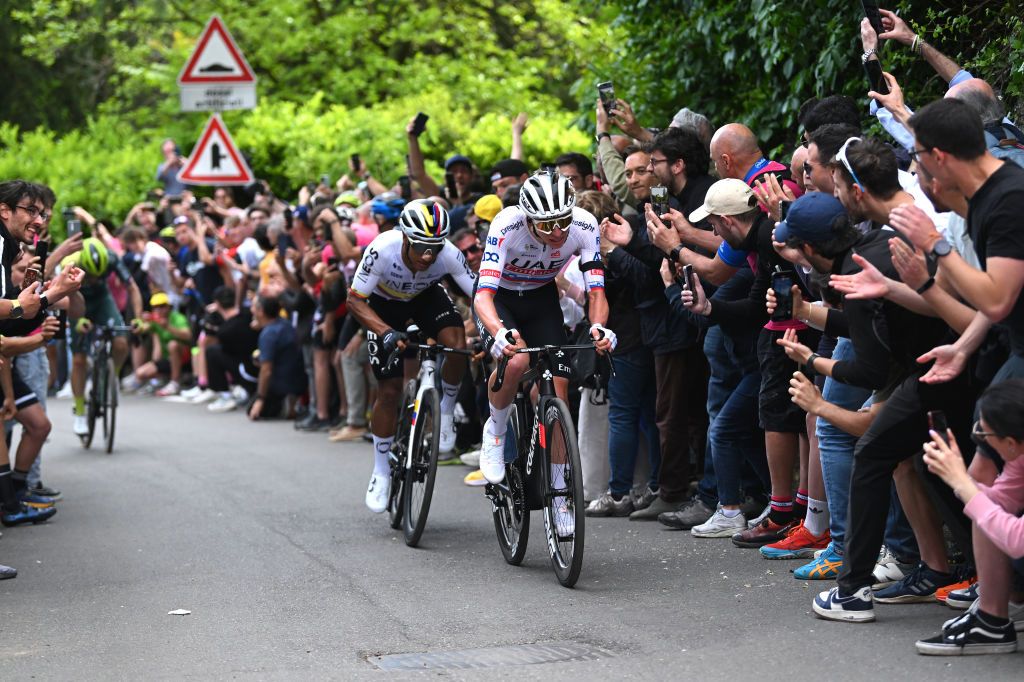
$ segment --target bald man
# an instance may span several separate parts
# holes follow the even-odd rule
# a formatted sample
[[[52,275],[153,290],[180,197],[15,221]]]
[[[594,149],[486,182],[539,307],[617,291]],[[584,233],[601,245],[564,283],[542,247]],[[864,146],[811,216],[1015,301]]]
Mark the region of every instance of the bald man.
[[[730,123],[719,129],[712,138],[710,148],[712,159],[720,179],[733,178],[741,180],[753,187],[755,180],[768,173],[773,173],[799,197],[803,192],[798,183],[794,181],[789,168],[783,164],[768,159],[761,150],[756,135],[746,126],[740,123]]]

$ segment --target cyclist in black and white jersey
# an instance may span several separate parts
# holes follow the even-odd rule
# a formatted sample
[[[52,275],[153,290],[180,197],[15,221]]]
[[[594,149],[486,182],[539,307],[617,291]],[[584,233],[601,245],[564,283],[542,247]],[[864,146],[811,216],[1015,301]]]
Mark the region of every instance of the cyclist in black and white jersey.
[[[404,350],[407,336],[404,331],[410,321],[418,326],[423,336],[453,348],[466,348],[463,320],[439,280],[449,275],[468,296],[473,290],[477,278],[457,248],[447,243],[449,216],[441,205],[428,200],[417,200],[406,205],[395,229],[381,234],[367,246],[354,276],[348,299],[348,309],[366,330],[370,364],[379,383],[371,424],[375,453],[375,464],[366,495],[366,504],[375,514],[385,511],[390,485],[388,456],[395,436],[398,405],[402,390],[403,364],[399,351]],[[465,355],[446,356],[441,371],[441,430],[439,450],[446,453],[454,447],[455,433],[453,416],[457,393],[466,367]]]
[[[480,270],[480,281],[474,299],[474,315],[482,337],[494,358],[509,356],[503,388],[497,392],[489,390],[490,415],[484,428],[480,465],[486,479],[495,484],[504,478],[504,443],[508,414],[517,390],[517,382],[529,365],[528,355],[513,353],[518,348],[545,345],[565,345],[567,341],[555,280],[556,275],[573,256],[579,255],[588,293],[588,314],[595,346],[606,353],[616,344],[616,334],[603,326],[607,322],[608,307],[604,292],[604,277],[597,220],[592,214],[575,206],[575,192],[568,179],[558,174],[540,172],[529,178],[521,189],[519,206],[506,207],[491,222]],[[562,399],[567,398],[569,365],[559,364],[555,371],[555,390]],[[565,487],[559,479],[565,467],[552,464],[554,486]]]

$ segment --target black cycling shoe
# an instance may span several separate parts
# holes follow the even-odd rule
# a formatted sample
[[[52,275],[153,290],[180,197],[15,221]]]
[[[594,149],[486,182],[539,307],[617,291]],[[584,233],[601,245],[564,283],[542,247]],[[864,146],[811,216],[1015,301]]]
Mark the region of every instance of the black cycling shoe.
[[[295,428],[298,430],[308,432],[320,432],[328,430],[330,424],[329,420],[316,418],[314,414],[313,420],[303,420],[301,423],[297,422]]]
[[[4,511],[0,517],[0,521],[5,526],[15,526],[29,523],[36,524],[44,522],[57,513],[56,507],[52,507],[40,509],[30,507],[24,504],[20,504],[20,509],[16,512],[10,512]]]
[[[41,481],[37,485],[29,487],[28,491],[32,494],[38,496],[51,498],[55,500],[61,498],[61,491],[47,486]]]

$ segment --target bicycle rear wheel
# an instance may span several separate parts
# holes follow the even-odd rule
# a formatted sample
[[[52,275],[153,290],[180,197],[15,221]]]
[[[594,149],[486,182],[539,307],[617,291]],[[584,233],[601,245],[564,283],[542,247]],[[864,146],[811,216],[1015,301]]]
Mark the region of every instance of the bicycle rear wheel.
[[[575,429],[567,406],[561,399],[555,398],[546,403],[543,418],[544,432],[542,436],[545,454],[545,474],[547,486],[544,514],[546,531],[552,566],[559,581],[564,587],[573,587],[577,581],[582,567],[584,544],[584,522],[582,473]],[[556,481],[552,477],[554,472],[564,481],[564,485],[555,486]],[[554,459],[564,459],[563,463],[553,464]]]
[[[521,468],[518,459],[505,465],[505,480],[500,484],[491,486],[492,515],[500,549],[506,562],[511,565],[520,565],[525,555],[529,539],[530,511],[526,508],[525,487]],[[518,448],[520,433],[518,418],[513,409],[506,438],[511,439],[512,447]]]
[[[410,444],[412,454],[411,465],[406,471],[406,477],[403,490],[405,510],[403,528],[406,544],[411,547],[416,547],[423,532],[428,515],[435,481],[440,431],[440,407],[437,389],[429,389],[424,391],[415,416],[414,440]]]
[[[114,363],[112,358],[108,358],[106,365],[106,389],[104,393],[104,413],[103,417],[106,452],[110,454],[113,448],[115,433],[119,383]]]
[[[402,491],[405,478],[406,452],[410,446],[408,425],[415,400],[416,384],[415,380],[409,380],[403,392],[396,428],[395,440],[389,457],[390,465],[390,489],[387,507],[391,529],[398,529],[402,527],[402,520],[404,512],[404,498]]]

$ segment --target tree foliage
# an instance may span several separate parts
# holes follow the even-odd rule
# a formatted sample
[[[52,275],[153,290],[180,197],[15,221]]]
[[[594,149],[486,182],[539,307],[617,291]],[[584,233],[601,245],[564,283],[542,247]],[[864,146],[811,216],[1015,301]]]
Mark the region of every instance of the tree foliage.
[[[616,13],[615,28],[624,38],[613,59],[601,65],[600,77],[614,80],[619,91],[635,104],[644,123],[662,127],[682,105],[706,114],[717,125],[736,120],[748,124],[769,148],[792,145],[797,137],[795,117],[801,103],[809,97],[843,93],[867,103],[867,86],[860,59],[859,23],[863,13],[857,0],[820,0],[797,2],[778,0],[610,0],[603,5]],[[1024,93],[1024,38],[1018,2],[1011,0],[949,1],[895,0],[886,8],[900,10],[901,15],[932,44],[1003,91],[1010,108],[1018,107]],[[904,88],[908,103],[922,103],[941,95],[945,88],[928,66],[899,45],[887,45],[880,56],[886,69],[892,71]]]

